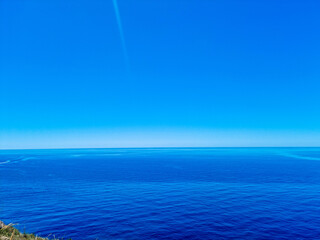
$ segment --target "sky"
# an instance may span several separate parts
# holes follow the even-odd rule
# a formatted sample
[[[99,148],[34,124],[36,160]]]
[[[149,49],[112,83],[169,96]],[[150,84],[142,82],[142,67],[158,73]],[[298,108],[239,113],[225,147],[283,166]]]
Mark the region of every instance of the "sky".
[[[239,0],[57,0],[53,1],[33,0],[0,0],[0,148],[66,148],[89,147],[204,147],[261,146],[320,146],[320,2],[308,0]]]

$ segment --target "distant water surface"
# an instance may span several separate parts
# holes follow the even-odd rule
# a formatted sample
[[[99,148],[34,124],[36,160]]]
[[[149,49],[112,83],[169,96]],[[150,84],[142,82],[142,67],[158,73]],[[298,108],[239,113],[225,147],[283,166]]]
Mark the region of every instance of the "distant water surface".
[[[42,236],[53,234],[57,237],[70,237],[75,240],[96,239],[254,239],[320,239],[320,148],[164,148],[158,149],[84,149],[56,150],[0,150],[0,219],[8,223],[19,223],[18,228],[23,231],[32,232]]]

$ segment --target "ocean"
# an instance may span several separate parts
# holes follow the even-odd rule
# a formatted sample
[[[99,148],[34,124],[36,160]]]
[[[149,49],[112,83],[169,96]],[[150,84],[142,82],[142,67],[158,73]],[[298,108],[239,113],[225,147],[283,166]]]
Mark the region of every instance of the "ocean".
[[[0,219],[6,223],[16,223],[19,230],[43,236],[70,238],[74,240],[99,239],[257,239],[320,239],[320,148],[144,148],[139,149],[68,149],[46,150],[0,150]]]

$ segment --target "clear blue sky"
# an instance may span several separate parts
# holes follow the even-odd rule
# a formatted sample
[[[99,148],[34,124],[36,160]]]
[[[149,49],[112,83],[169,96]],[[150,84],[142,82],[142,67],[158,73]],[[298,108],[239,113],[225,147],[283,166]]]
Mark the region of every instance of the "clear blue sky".
[[[320,1],[258,0],[117,0],[123,37],[112,0],[56,0],[52,1],[34,0],[0,0],[0,78],[0,148],[98,147],[177,146],[320,146]]]

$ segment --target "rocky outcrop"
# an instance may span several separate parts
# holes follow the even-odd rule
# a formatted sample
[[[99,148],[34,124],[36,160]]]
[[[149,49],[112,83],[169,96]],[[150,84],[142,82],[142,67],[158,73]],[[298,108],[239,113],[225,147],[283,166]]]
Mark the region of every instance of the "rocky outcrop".
[[[0,221],[0,240],[47,240],[49,239],[37,237],[33,234],[20,233],[16,228],[14,228],[12,224],[7,224],[9,225],[4,224],[4,222]]]

